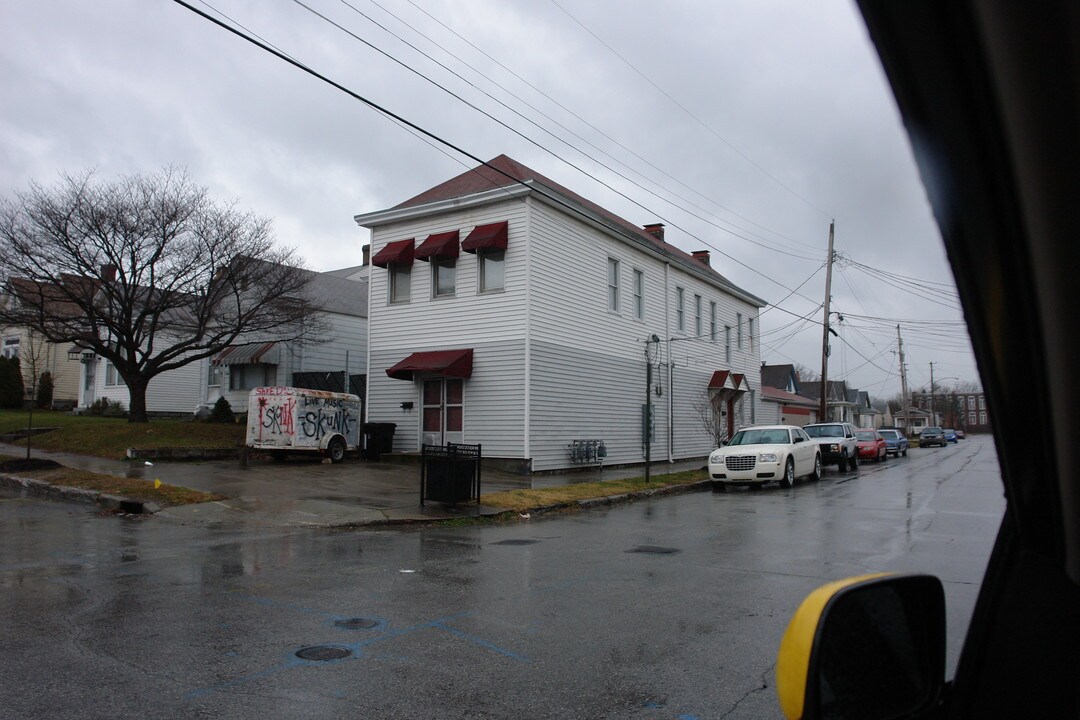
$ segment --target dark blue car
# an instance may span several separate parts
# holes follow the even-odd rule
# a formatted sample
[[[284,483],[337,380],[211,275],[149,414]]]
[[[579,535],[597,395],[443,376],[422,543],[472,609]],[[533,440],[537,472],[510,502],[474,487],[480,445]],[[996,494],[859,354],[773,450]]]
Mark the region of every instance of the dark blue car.
[[[958,443],[958,435],[954,429],[944,429],[944,435],[947,442]]]
[[[882,428],[878,432],[885,440],[888,454],[898,457],[902,455],[906,457],[909,444],[909,442],[905,434],[896,429]]]

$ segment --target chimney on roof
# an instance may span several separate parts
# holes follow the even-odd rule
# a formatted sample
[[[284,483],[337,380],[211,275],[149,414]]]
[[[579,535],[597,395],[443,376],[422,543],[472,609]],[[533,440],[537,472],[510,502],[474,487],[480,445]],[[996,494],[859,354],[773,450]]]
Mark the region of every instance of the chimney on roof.
[[[370,244],[366,244],[362,246],[362,266],[366,266],[370,264],[371,250]]]
[[[692,257],[707,266],[711,266],[710,260],[711,258],[710,251],[705,250],[692,251]]]
[[[116,280],[118,268],[115,264],[103,264],[100,271],[102,281],[107,282],[112,282]]]
[[[648,233],[654,236],[658,240],[662,242],[664,241],[664,225],[660,223],[651,224],[645,225],[643,229]]]

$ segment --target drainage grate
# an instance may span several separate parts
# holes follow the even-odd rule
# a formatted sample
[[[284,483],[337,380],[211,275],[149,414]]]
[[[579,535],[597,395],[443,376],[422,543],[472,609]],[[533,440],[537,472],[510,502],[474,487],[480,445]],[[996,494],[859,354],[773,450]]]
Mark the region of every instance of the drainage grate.
[[[351,619],[338,620],[333,624],[337,627],[350,630],[365,629],[375,628],[379,624],[377,621],[365,618],[349,618]]]
[[[679,552],[679,549],[667,547],[647,545],[639,545],[626,552],[636,553],[659,554],[673,554]]]
[[[346,648],[335,646],[321,645],[302,648],[294,654],[301,659],[312,661],[328,661],[340,659],[348,657],[352,655],[352,651]]]
[[[510,539],[493,543],[495,545],[505,545],[518,546],[535,544],[541,541],[532,539],[531,539]]]

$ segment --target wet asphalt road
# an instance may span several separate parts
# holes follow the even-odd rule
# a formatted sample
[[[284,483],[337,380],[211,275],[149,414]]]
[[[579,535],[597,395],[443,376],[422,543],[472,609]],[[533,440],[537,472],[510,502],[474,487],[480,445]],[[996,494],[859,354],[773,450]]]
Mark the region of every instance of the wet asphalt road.
[[[825,581],[876,570],[930,571],[946,582],[951,673],[1004,506],[996,458],[990,437],[974,437],[943,449],[912,450],[910,456],[792,488],[691,494],[501,525],[372,531],[292,529],[264,531],[218,525],[191,526],[161,519],[101,517],[79,506],[0,496],[0,609],[4,623],[0,651],[0,707],[12,718],[740,718],[779,717],[772,674],[777,645],[791,613],[805,594]],[[301,660],[295,652],[318,643],[332,645],[352,655],[329,662]],[[349,619],[363,619],[368,627],[340,627]]]

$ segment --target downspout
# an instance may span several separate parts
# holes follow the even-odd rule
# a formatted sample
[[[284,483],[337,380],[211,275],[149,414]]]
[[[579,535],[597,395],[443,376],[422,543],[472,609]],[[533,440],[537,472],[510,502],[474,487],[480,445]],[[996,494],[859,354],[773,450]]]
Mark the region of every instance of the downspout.
[[[667,368],[668,372],[667,385],[667,397],[668,463],[674,462],[673,451],[674,434],[673,429],[673,411],[674,407],[673,402],[672,383],[673,377],[671,347],[672,330],[671,325],[671,316],[670,263],[664,262],[665,310],[665,336],[667,340]]]
[[[525,224],[525,240],[524,244],[525,256],[525,312],[524,335],[524,407],[523,459],[528,462],[531,471],[531,444],[530,440],[531,428],[531,319],[532,312],[531,299],[531,281],[533,277],[531,263],[531,233],[532,207],[533,201],[531,195],[526,197],[525,204],[526,215]]]

